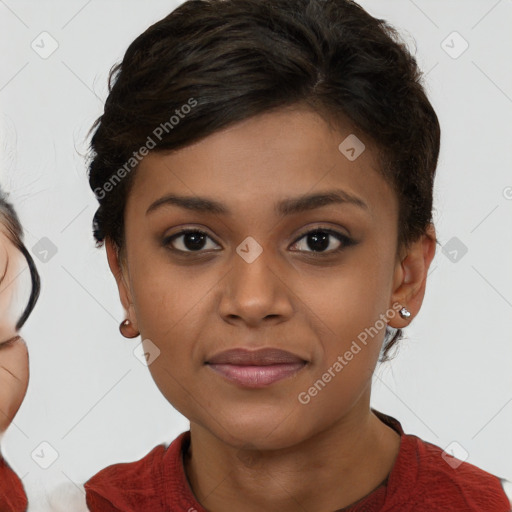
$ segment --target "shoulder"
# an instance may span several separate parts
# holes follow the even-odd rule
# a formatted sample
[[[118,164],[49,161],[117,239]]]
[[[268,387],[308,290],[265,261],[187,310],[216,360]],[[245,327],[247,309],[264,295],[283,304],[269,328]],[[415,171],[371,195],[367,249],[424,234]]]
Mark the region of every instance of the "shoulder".
[[[87,505],[92,512],[101,510],[101,512],[143,510],[160,510],[163,503],[165,491],[164,482],[168,484],[169,467],[177,467],[181,462],[181,446],[189,433],[181,433],[168,447],[164,445],[158,445],[142,458],[134,462],[114,464],[101,470],[84,484],[86,495]]]
[[[430,510],[477,511],[492,510],[496,512],[510,512],[510,505],[499,478],[467,462],[462,461],[450,455],[438,446],[423,440],[413,435],[403,434],[400,458],[396,473],[393,488],[397,498],[414,498],[415,506],[422,506],[421,510]],[[390,474],[390,486],[392,485]]]
[[[3,458],[0,452],[0,510],[8,510],[14,512],[21,511],[25,511],[27,507],[27,498],[21,481]]]

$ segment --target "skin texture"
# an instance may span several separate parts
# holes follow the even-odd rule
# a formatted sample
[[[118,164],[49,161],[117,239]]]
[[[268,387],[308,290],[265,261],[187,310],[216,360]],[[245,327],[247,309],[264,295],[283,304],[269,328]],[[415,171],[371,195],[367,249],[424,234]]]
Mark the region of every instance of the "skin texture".
[[[17,334],[15,326],[28,300],[30,289],[28,264],[22,254],[11,242],[4,231],[0,229],[0,433],[5,431],[15,416],[25,396],[29,379],[28,351],[24,340]]]
[[[398,201],[392,189],[378,173],[370,142],[347,123],[344,129],[334,128],[313,111],[298,107],[255,116],[175,152],[150,154],[139,164],[125,210],[125,245],[119,254],[109,239],[106,244],[108,261],[118,285],[121,300],[136,334],[139,330],[149,352],[156,345],[161,352],[149,367],[156,384],[170,403],[191,421],[191,447],[184,461],[189,482],[198,500],[211,512],[230,510],[259,511],[334,510],[351,504],[375,489],[387,476],[399,451],[399,436],[370,411],[371,380],[385,333],[384,328],[307,404],[299,403],[298,394],[308,390],[349,348],[358,335],[398,302],[416,316],[422,303],[428,269],[435,252],[435,234],[433,228],[405,252],[397,251]],[[261,389],[246,389],[225,380],[204,363],[215,353],[234,347],[256,348],[273,347],[290,351],[308,362],[305,367],[293,376]],[[364,200],[366,209],[346,203],[329,205],[280,218],[274,211],[274,204],[282,199],[339,188]],[[170,204],[145,214],[151,203],[169,193],[208,197],[224,203],[233,214],[196,213]],[[308,244],[307,232],[317,227],[330,228],[358,242],[345,247],[333,236],[323,256]],[[164,240],[184,227],[200,229],[209,235],[201,252],[172,253],[170,247],[187,251],[183,235],[165,246]],[[349,161],[337,147],[352,132],[366,143],[366,150],[354,161]],[[254,238],[264,251],[249,264],[235,250],[248,235]],[[404,328],[409,322],[395,314],[388,325]]]

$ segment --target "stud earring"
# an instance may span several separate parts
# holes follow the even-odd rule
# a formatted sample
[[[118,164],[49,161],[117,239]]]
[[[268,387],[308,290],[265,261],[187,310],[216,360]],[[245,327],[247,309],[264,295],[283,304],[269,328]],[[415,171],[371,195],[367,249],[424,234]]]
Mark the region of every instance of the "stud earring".
[[[133,329],[132,322],[128,319],[126,319],[120,323],[119,329],[122,335],[127,338],[134,338],[141,334]]]
[[[408,319],[411,315],[411,313],[404,307],[402,307],[399,311],[400,316],[404,319]]]

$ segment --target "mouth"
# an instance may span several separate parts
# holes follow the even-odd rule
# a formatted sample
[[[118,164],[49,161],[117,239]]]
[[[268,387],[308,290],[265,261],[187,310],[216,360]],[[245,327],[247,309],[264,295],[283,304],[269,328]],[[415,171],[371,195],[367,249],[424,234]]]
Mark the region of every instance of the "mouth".
[[[212,357],[205,363],[214,371],[232,383],[249,388],[257,388],[266,387],[296,374],[306,366],[308,362],[296,355],[289,352],[273,348],[267,348],[254,351],[243,349],[234,349],[223,352]]]

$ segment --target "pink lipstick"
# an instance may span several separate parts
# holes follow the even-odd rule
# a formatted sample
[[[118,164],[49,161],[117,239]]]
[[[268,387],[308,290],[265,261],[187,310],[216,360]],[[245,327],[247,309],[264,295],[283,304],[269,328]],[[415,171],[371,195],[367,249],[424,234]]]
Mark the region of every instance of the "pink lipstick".
[[[207,360],[206,364],[213,370],[228,380],[243,387],[256,388],[264,387],[296,374],[308,363],[301,358],[287,351],[273,348],[268,348],[251,351],[242,348],[238,348],[219,353]]]

